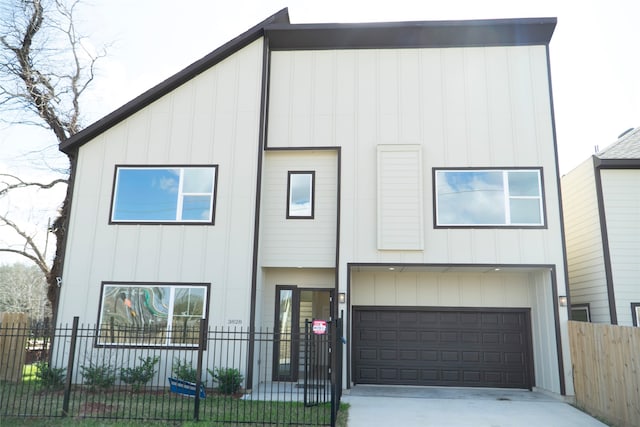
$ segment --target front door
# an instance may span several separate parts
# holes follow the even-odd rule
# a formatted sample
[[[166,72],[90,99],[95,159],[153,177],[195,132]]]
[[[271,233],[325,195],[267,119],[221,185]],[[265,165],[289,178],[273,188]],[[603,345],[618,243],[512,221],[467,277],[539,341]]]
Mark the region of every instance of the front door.
[[[319,289],[301,288],[289,286],[276,286],[275,329],[273,376],[275,381],[297,381],[303,372],[304,365],[305,349],[303,337],[305,332],[305,321],[316,319],[330,321],[332,309],[332,289]]]

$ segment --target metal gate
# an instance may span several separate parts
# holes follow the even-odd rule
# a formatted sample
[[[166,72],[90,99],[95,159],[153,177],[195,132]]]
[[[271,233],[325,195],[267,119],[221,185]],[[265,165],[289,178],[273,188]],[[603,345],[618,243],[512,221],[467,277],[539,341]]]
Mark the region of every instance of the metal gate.
[[[343,318],[331,321],[313,320],[305,320],[304,345],[304,406],[313,406],[323,403],[331,402],[332,414],[332,425],[334,425],[342,393],[342,373],[343,347],[345,340],[343,334]]]

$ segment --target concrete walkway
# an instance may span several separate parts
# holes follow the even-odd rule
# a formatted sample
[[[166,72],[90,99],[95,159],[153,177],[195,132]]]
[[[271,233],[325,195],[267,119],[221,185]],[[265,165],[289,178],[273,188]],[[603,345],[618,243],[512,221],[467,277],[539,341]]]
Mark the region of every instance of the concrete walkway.
[[[368,386],[361,385],[344,391],[342,401],[350,404],[348,423],[348,427],[400,426],[405,427],[529,427],[533,426],[558,427],[606,427],[606,425],[563,401],[542,393],[519,390],[457,388],[405,387]]]

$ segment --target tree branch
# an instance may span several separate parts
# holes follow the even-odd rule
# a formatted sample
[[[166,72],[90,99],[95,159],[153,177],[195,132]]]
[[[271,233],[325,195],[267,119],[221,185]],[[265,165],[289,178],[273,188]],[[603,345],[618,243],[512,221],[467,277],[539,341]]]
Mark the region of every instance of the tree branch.
[[[56,179],[48,183],[30,182],[26,182],[21,179],[20,178],[10,174],[0,174],[0,177],[7,177],[12,179],[16,181],[15,183],[9,183],[5,181],[0,182],[6,187],[0,188],[0,197],[6,195],[10,191],[14,189],[32,187],[36,187],[42,189],[49,189],[53,187],[58,184],[62,183],[67,184],[69,180],[60,178],[61,179]]]
[[[29,259],[35,263],[47,277],[50,273],[50,269],[47,264],[44,254],[41,252],[31,236],[30,236],[16,224],[4,215],[0,215],[0,226],[3,223],[11,228],[24,239],[25,244],[22,250],[20,250],[9,248],[0,248],[0,252],[6,252],[18,254]]]

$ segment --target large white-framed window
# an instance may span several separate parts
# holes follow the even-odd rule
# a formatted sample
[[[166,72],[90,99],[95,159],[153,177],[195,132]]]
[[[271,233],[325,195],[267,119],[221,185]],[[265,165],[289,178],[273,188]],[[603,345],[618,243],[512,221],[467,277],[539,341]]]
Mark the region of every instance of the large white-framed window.
[[[435,227],[545,227],[545,222],[542,174],[542,168],[494,169],[474,169],[467,168],[463,169],[434,169]]]
[[[97,345],[113,346],[192,347],[198,345],[198,335],[201,319],[207,318],[210,284],[183,284],[120,282],[103,282],[102,287],[100,305],[98,316],[99,333],[98,334]]]
[[[214,224],[217,174],[218,165],[188,166],[127,166],[116,166],[110,219],[111,223],[199,223]]]

